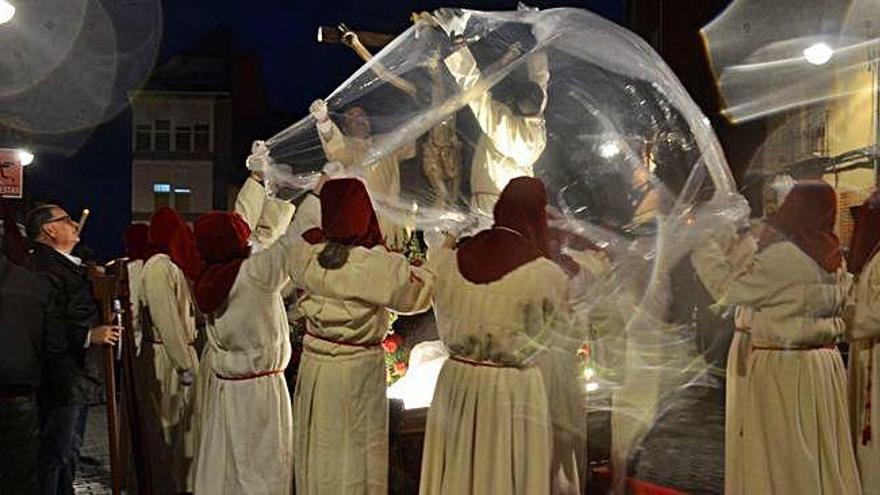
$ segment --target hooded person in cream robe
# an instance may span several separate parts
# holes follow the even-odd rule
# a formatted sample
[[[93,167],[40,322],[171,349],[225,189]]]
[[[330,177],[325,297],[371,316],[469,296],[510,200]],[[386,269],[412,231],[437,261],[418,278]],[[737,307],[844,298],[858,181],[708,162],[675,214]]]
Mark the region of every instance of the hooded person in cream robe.
[[[857,462],[864,493],[880,493],[880,255],[880,193],[875,193],[859,208],[858,223],[854,233],[849,258],[851,271],[859,276],[855,288],[854,317],[849,328],[848,337],[850,341],[848,369],[849,377],[850,416]]]
[[[143,223],[137,223],[132,225],[124,232],[125,255],[128,260],[127,268],[129,284],[129,293],[131,304],[134,340],[136,348],[136,354],[140,355],[143,335],[143,331],[139,325],[139,295],[142,283],[141,279],[144,262],[156,253],[150,243],[149,234],[149,224]]]
[[[389,312],[412,313],[429,309],[434,275],[428,270],[412,267],[404,256],[387,250],[382,243],[382,236],[365,187],[358,179],[338,179],[326,182],[321,189],[321,227],[306,231],[296,246],[290,272],[293,283],[304,291],[298,307],[306,319],[307,328],[293,403],[296,493],[306,495],[350,493],[386,494],[388,490],[388,409],[383,348],[381,344],[389,328]]]
[[[362,108],[354,106],[347,109],[344,114],[343,121],[344,134],[329,116],[326,104],[323,100],[317,100],[310,106],[310,111],[316,120],[319,136],[328,161],[340,163],[346,168],[362,165],[373,145],[373,141],[381,138],[373,136],[369,117]],[[398,199],[400,192],[400,161],[415,158],[416,152],[415,143],[411,143],[384,156],[368,166],[364,172],[364,180],[371,195],[378,201],[392,204]],[[406,230],[392,219],[384,215],[378,215],[379,221],[386,246],[396,251],[402,251],[408,238]]]
[[[552,227],[547,230],[549,257],[563,269],[569,278],[570,299],[587,302],[591,307],[579,317],[572,316],[570,325],[560,325],[556,327],[546,345],[547,350],[537,358],[537,367],[541,370],[548,397],[553,434],[553,455],[551,463],[551,493],[555,495],[575,495],[584,493],[588,476],[587,449],[587,382],[583,373],[585,368],[583,358],[579,353],[588,339],[588,329],[594,324],[607,324],[602,315],[591,306],[592,291],[608,277],[612,267],[608,255],[587,238],[560,228]],[[590,352],[595,349],[591,341]]]
[[[553,438],[550,407],[542,373],[535,362],[558,327],[556,322],[567,320],[568,279],[564,271],[547,257],[546,192],[538,179],[523,177],[511,180],[495,206],[495,225],[462,242],[456,250],[445,246],[429,251],[429,263],[437,273],[434,306],[439,335],[451,354],[441,369],[428,417],[422,462],[420,493],[425,494],[484,494],[537,495],[550,493]]]
[[[248,242],[252,231],[238,213],[213,212],[200,217],[195,224],[197,247],[206,265],[196,282],[194,292],[196,302],[205,315],[212,378],[204,402],[194,493],[203,494],[286,494],[290,492],[292,477],[292,422],[289,396],[283,372],[290,357],[289,329],[281,292],[288,280],[289,264],[293,254],[291,236],[284,235],[266,249],[252,253]]]
[[[718,239],[709,240],[691,254],[691,258],[703,283],[721,305],[738,305],[751,307],[748,355],[745,359],[745,376],[738,376],[736,403],[727,405],[740,411],[741,443],[739,447],[742,457],[733,478],[725,481],[729,493],[860,494],[861,488],[849,435],[850,427],[846,404],[846,378],[842,360],[834,344],[844,331],[843,312],[851,282],[843,264],[837,238],[833,232],[836,210],[836,194],[828,184],[818,181],[798,183],[781,206],[769,219],[759,241],[759,250],[735,266],[726,252],[738,241],[732,227]]]
[[[471,207],[485,215],[492,215],[494,206],[502,189],[515,177],[534,175],[533,167],[545,149],[547,141],[546,127],[543,112],[546,105],[549,76],[547,57],[545,53],[539,52],[528,57],[528,81],[516,81],[515,93],[510,104],[506,104],[494,98],[490,91],[485,90],[468,100],[468,104],[483,133],[477,142],[471,165]],[[439,27],[456,40],[457,49],[442,61],[463,93],[472,90],[481,80],[482,74],[473,55],[460,36],[466,31],[469,17],[466,13],[460,14],[451,9],[441,9],[434,16]],[[503,66],[520,55],[518,45],[513,45],[496,65]]]
[[[268,248],[283,234],[296,209],[290,203],[269,197],[258,172],[254,172],[246,179],[237,196],[234,208],[248,226],[251,232],[249,239],[250,246],[257,251]],[[194,425],[196,444],[196,458],[198,454],[198,443],[201,436],[201,424],[210,390],[215,387],[216,374],[212,372],[213,346],[205,345],[202,352],[199,370],[195,386]],[[253,153],[249,159],[263,157],[264,147],[261,142],[254,142]],[[197,458],[194,464],[198,463]]]
[[[152,357],[152,368],[155,381],[150,388],[150,419],[158,421],[162,439],[148,439],[152,447],[150,451],[157,456],[152,468],[155,473],[163,473],[162,477],[155,477],[158,491],[172,493],[192,491],[192,464],[196,441],[193,428],[194,382],[199,363],[195,345],[197,335],[194,310],[188,279],[195,276],[200,267],[191,230],[180,215],[170,208],[164,207],[155,212],[150,224],[150,241],[156,253],[144,262],[140,275],[140,285],[136,291],[140,324],[143,335],[144,357]]]

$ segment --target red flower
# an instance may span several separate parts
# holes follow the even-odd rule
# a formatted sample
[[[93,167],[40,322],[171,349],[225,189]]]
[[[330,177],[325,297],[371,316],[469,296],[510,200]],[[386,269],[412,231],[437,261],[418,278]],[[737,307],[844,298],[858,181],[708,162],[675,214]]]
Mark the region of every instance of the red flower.
[[[393,333],[388,335],[382,343],[384,350],[388,353],[395,353],[403,342],[403,338],[399,334]]]
[[[408,368],[408,366],[406,362],[398,362],[394,364],[394,374],[398,376],[403,376],[406,372]]]
[[[578,351],[578,352],[581,356],[584,361],[589,361],[591,356],[591,352],[590,347],[588,343],[584,343]]]

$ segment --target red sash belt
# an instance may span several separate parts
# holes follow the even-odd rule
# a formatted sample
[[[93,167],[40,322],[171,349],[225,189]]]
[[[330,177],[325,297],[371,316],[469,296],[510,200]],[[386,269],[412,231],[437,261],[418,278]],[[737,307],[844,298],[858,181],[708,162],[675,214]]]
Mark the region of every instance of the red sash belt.
[[[321,336],[307,330],[304,333],[309,336],[318,340],[338,345],[361,348],[365,349],[369,349],[380,346],[382,343],[363,344],[353,343],[342,341],[332,339]]]
[[[529,366],[524,366],[508,365],[487,361],[481,361],[473,360],[459,356],[450,356],[450,360],[473,366],[479,367],[502,368],[509,368],[518,369],[527,367]]]
[[[226,381],[242,381],[260,378],[263,377],[281,374],[285,372],[282,368],[279,370],[274,370],[259,372],[252,374],[240,376],[232,377],[227,377],[223,376],[216,372],[215,375],[218,379]]]

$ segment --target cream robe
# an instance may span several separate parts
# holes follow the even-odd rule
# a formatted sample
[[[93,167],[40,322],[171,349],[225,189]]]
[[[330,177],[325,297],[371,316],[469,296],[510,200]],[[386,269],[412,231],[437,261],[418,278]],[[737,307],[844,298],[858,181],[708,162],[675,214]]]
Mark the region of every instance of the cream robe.
[[[842,314],[851,280],[843,267],[829,274],[791,242],[778,242],[763,249],[740,266],[734,266],[716,241],[710,241],[692,254],[692,260],[705,286],[721,304],[751,306],[751,350],[747,360],[745,381],[739,385],[745,405],[731,404],[742,412],[742,457],[737,478],[725,483],[734,493],[860,494],[861,489],[849,434],[850,428],[846,405],[846,378],[841,357],[836,349],[784,350],[765,350],[760,347],[812,347],[832,345],[844,330]]]
[[[379,204],[386,203],[390,206],[394,206],[400,195],[400,161],[416,157],[415,144],[411,143],[397,150],[366,167],[364,178],[368,190],[374,202]],[[323,129],[319,124],[319,135],[328,161],[337,161],[347,168],[362,164],[372,146],[373,138],[362,139],[346,136],[332,121],[328,121]],[[383,213],[381,208],[377,208],[377,215],[387,247],[402,252],[408,235],[399,220],[395,221]]]
[[[311,245],[299,240],[291,266],[291,278],[296,286],[306,290],[298,305],[307,322],[308,331],[327,341],[306,334],[293,402],[296,493],[301,495],[357,493],[383,495],[388,492],[388,416],[384,356],[381,344],[389,328],[389,311],[410,313],[428,310],[434,277],[430,270],[412,267],[404,256],[390,252],[380,246],[369,249],[358,247],[350,249],[348,261],[341,269],[327,270],[318,265],[317,257],[326,244]],[[357,345],[340,345],[327,340]]]
[[[287,202],[269,197],[266,190],[253,176],[249,176],[238,193],[234,207],[236,212],[245,220],[252,232],[250,241],[254,245],[255,251],[263,249],[273,244],[285,231],[295,211],[295,207]],[[212,382],[217,379],[212,369],[212,349],[211,345],[205,345],[202,351],[199,370],[195,386],[194,417],[194,427],[196,443],[196,457],[198,453],[198,443],[201,436],[201,420],[208,394],[214,386]],[[193,465],[198,465],[196,459]]]
[[[880,493],[880,391],[880,320],[880,256],[875,255],[863,269],[856,287],[855,318],[848,337],[851,341],[849,353],[849,380],[850,412],[856,456],[863,489],[866,494]],[[870,425],[868,438],[863,438],[866,425]]]
[[[319,196],[313,192],[308,192],[299,205],[293,218],[291,227],[294,231],[294,235],[300,236],[305,232],[313,228],[321,226],[321,208]]]
[[[735,494],[742,494],[742,481],[744,474],[742,470],[742,464],[744,456],[743,445],[743,428],[742,424],[747,401],[746,375],[748,360],[751,350],[750,333],[752,322],[753,310],[746,306],[738,306],[734,312],[736,330],[730,344],[726,372],[725,407],[725,490],[728,495]]]
[[[150,328],[143,328],[144,334],[143,347],[150,352],[156,381],[150,389],[152,413],[159,421],[163,438],[162,444],[157,443],[155,453],[162,456],[153,470],[166,473],[163,477],[171,491],[191,491],[192,485],[191,471],[196,442],[193,430],[193,387],[181,384],[180,373],[188,369],[195,373],[199,363],[194,344],[197,337],[193,305],[189,285],[183,273],[166,254],[156,254],[146,261],[141,272],[142,286],[139,291],[140,311],[144,312]]]
[[[467,102],[484,134],[479,138],[472,161],[471,170],[471,207],[491,217],[501,191],[511,179],[521,176],[534,176],[533,166],[545,149],[547,140],[544,116],[519,116],[514,114],[508,106],[493,99],[488,90],[484,90]],[[471,91],[480,81],[481,73],[470,50],[465,47],[448,56],[443,62],[463,92]],[[546,70],[538,76],[531,76],[546,90]]]
[[[541,372],[534,362],[553,330],[555,321],[567,313],[568,278],[559,267],[547,259],[538,259],[520,266],[497,281],[487,284],[472,284],[459,273],[455,251],[443,248],[429,252],[429,264],[434,265],[437,275],[434,302],[438,333],[452,356],[442,367],[428,415],[422,463],[420,494],[484,494],[537,495],[549,493],[552,452],[552,426],[547,394]],[[505,367],[479,366],[455,361],[454,357],[503,363]]]
[[[235,205],[235,212],[239,213],[252,230],[251,241],[262,249],[272,245],[286,230],[295,212],[295,207],[288,202],[269,198],[265,189],[259,182],[252,177],[248,177],[238,194]]]
[[[536,359],[537,367],[541,372],[548,398],[553,435],[553,451],[551,463],[551,493],[558,495],[568,494],[577,495],[584,492],[588,469],[587,454],[587,404],[586,381],[581,373],[583,368],[582,359],[577,353],[588,338],[589,315],[582,315],[578,324],[555,328],[546,344],[548,352],[541,353]],[[580,270],[570,281],[570,293],[587,290],[607,274],[611,267],[608,259],[603,252],[596,251],[571,252],[574,261],[578,263]]]
[[[206,348],[203,354],[203,377],[198,385],[204,389],[204,396],[200,402],[201,420],[195,487],[195,494],[288,494],[292,483],[292,422],[289,396],[283,372],[290,358],[289,328],[281,291],[288,279],[292,235],[284,235],[275,243],[273,238],[289,223],[294,208],[283,207],[282,201],[263,199],[267,203],[278,203],[279,208],[260,209],[260,215],[243,215],[247,221],[255,219],[270,235],[261,238],[272,244],[244,261],[230,292],[226,309],[214,319],[208,318]],[[248,201],[266,197],[258,183],[252,181],[256,188],[242,189],[236,209]]]
[[[742,486],[739,482],[745,474],[741,471],[744,455],[742,438],[743,432],[742,424],[747,396],[745,390],[747,364],[751,349],[750,333],[752,325],[754,310],[748,306],[738,306],[734,313],[735,332],[729,348],[726,372],[725,403],[725,488],[727,495],[741,493]],[[758,247],[753,236],[743,236],[739,242],[734,242],[725,256],[733,267],[746,267],[751,258],[755,256]],[[716,291],[710,294],[717,295]]]

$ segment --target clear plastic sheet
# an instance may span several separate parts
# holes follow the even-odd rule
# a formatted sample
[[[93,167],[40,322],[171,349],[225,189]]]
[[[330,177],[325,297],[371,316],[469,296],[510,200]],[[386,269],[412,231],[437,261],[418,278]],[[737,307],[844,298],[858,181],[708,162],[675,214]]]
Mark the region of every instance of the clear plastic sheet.
[[[342,163],[327,168],[332,174],[364,177],[384,228],[451,232],[462,236],[491,224],[492,205],[509,179],[531,174],[546,183],[553,226],[587,239],[602,253],[603,263],[567,244],[561,248],[582,264],[581,275],[572,279],[573,328],[558,331],[557,344],[575,351],[585,343],[589,346],[583,386],[593,395],[588,407],[611,410],[625,424],[616,431],[632,431],[616,441],[624,457],[677,390],[703,377],[712,366],[695,341],[694,329],[670,317],[672,303],[671,276],[698,243],[747,216],[748,209],[738,196],[722,151],[708,122],[670,70],[646,42],[622,28],[587,11],[566,8],[541,11],[491,12],[464,11],[450,17],[448,10],[420,20],[393,41],[325,99],[331,122],[318,131],[316,118],[310,115],[257,145],[248,166],[262,171],[275,195],[290,197],[313,186],[328,161]]]
[[[864,72],[877,63],[880,43],[880,3],[875,0],[855,0],[848,2],[833,0],[817,0],[806,2],[795,0],[736,0],[720,15],[701,30],[724,101],[724,112],[734,122],[744,121],[846,96],[852,93],[854,89],[838,82]]]

